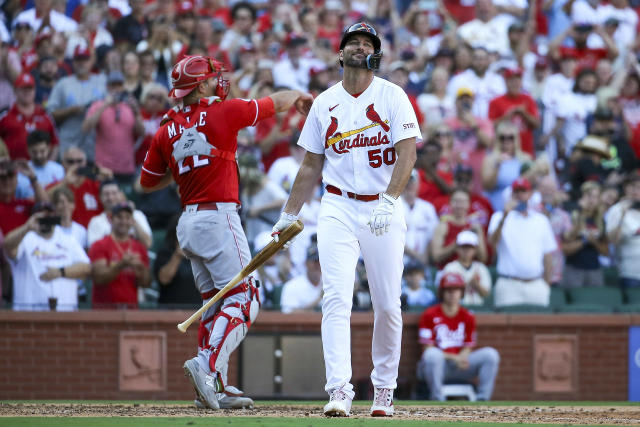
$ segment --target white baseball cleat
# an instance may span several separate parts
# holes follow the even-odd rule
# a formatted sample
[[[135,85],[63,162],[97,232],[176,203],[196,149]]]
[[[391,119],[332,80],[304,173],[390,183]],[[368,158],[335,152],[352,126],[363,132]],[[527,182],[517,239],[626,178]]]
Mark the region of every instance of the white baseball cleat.
[[[372,417],[379,417],[392,416],[394,412],[393,399],[393,389],[383,388],[375,388],[373,404],[370,412]]]
[[[336,389],[331,392],[329,401],[324,407],[324,415],[331,417],[349,417],[352,400],[342,389]]]
[[[218,402],[220,409],[253,409],[254,403],[252,399],[248,397],[245,397],[243,392],[233,386],[226,386],[224,393],[217,393]],[[194,403],[197,409],[207,409],[206,405],[197,397],[195,398]]]
[[[201,369],[196,356],[194,358],[186,361],[183,366],[185,374],[189,379],[195,390],[200,402],[210,409],[221,409],[216,396],[218,386],[217,376],[213,376],[208,374]]]

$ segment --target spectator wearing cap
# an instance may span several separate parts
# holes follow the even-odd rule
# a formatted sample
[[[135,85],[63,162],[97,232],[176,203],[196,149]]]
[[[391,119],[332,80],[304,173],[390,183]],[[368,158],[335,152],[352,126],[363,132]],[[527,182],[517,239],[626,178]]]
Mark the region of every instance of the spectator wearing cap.
[[[504,71],[504,77],[507,89],[507,93],[492,100],[489,105],[489,118],[495,122],[506,120],[517,126],[520,130],[521,149],[525,152],[532,156],[536,155],[533,138],[533,132],[541,125],[536,102],[532,97],[522,92],[522,82],[523,70],[520,68],[512,68]]]
[[[466,285],[463,277],[456,273],[450,272],[442,276],[438,289],[438,298],[441,302],[423,311],[419,321],[419,336],[418,341],[422,346],[422,354],[417,366],[417,377],[427,382],[431,400],[445,401],[441,386],[448,382],[465,382],[477,379],[477,399],[486,401],[491,399],[501,357],[493,347],[486,347],[474,350],[477,341],[476,322],[475,316],[460,305],[465,292]]]
[[[134,224],[133,209],[129,203],[123,202],[113,206],[111,210],[111,233],[91,245],[88,253],[92,263],[92,275],[93,283],[92,304],[93,308],[115,309],[120,308],[138,308],[138,288],[150,286],[150,277],[149,260],[146,247],[137,240],[130,236],[129,231]]]
[[[30,72],[37,63],[38,59],[37,49],[37,45],[39,37],[46,34],[50,37],[51,33],[48,27],[44,30],[39,32],[37,36],[29,24],[25,22],[21,22],[14,25],[10,36],[11,42],[7,48],[19,61],[18,66],[14,69],[12,65],[10,68],[12,72],[11,76],[13,81],[22,72]]]
[[[493,129],[492,123],[488,120],[474,113],[473,107],[475,98],[472,90],[467,87],[461,87],[456,91],[455,112],[455,116],[444,120],[444,122],[451,129],[453,136],[453,163],[463,163],[471,166],[476,176],[480,176],[482,162],[485,156],[486,149],[492,147]],[[476,184],[476,192],[480,186]]]
[[[548,217],[529,208],[528,203],[532,193],[532,186],[526,178],[517,178],[512,185],[512,197],[505,205],[503,210],[497,212],[492,216],[489,227],[489,242],[496,249],[498,278],[494,288],[494,303],[495,307],[524,304],[548,306],[550,297],[549,285],[552,279],[552,254],[558,247]]]
[[[30,131],[37,129],[41,130],[47,133],[53,146],[58,146],[58,139],[53,122],[49,116],[43,108],[35,103],[35,80],[31,74],[23,73],[16,80],[14,84],[16,96],[16,101],[8,111],[0,116],[0,138],[2,138],[7,146],[11,159],[29,159],[27,143],[27,136]]]
[[[44,26],[49,26],[57,32],[68,33],[75,31],[78,25],[74,20],[52,8],[53,4],[53,0],[38,0],[34,2],[34,7],[23,11],[18,14],[13,21],[13,25],[23,22],[28,23],[34,31],[40,31]]]
[[[178,243],[176,233],[176,229],[180,214],[174,214],[170,221],[164,241],[157,253],[156,259],[153,264],[153,274],[160,286],[160,295],[158,301],[159,305],[164,308],[198,308],[202,303],[202,298],[195,285],[190,262],[185,256]]]
[[[473,88],[474,99],[473,103],[472,112],[474,116],[484,119],[488,117],[489,102],[496,97],[506,93],[506,87],[503,79],[500,75],[488,70],[491,61],[488,50],[483,47],[477,47],[473,49],[471,67],[452,77],[447,86],[447,93],[453,98],[457,98],[460,88]]]
[[[424,130],[427,126],[434,126],[440,124],[444,119],[455,116],[455,100],[447,94],[446,88],[449,77],[449,73],[445,67],[437,67],[432,71],[431,76],[426,85],[424,92],[418,95],[417,99],[417,103],[425,120],[421,124]]]
[[[513,181],[519,177],[522,166],[526,163],[531,161],[531,157],[520,149],[520,133],[518,128],[513,124],[509,122],[500,122],[496,127],[496,131],[494,147],[493,151],[484,158],[482,168],[482,183],[485,191],[494,211],[499,211],[503,209],[504,203],[503,196],[503,191],[512,184]]]
[[[317,246],[310,246],[307,252],[306,263],[306,272],[286,282],[283,287],[280,305],[283,313],[289,313],[319,309],[323,294],[322,277]]]
[[[105,99],[96,101],[91,105],[82,124],[82,129],[86,133],[96,130],[95,147],[95,161],[104,167],[109,168],[120,182],[131,183],[135,170],[134,156],[136,140],[146,134],[139,106],[135,99],[124,91],[124,77],[120,71],[111,71],[107,78],[107,89],[108,93]]]
[[[601,188],[599,184],[589,180],[580,186],[581,195],[576,208],[571,213],[572,227],[563,237],[562,249],[566,257],[564,273],[562,284],[565,287],[597,286],[604,286],[604,277],[598,256],[608,256],[608,247],[605,234],[604,213],[601,208],[600,199]]]
[[[617,254],[620,284],[623,288],[640,287],[640,246],[640,175],[637,170],[627,176],[624,184],[625,198],[615,205],[611,207],[605,216],[607,236],[615,248]]]
[[[123,49],[134,49],[140,41],[147,38],[149,34],[150,23],[145,13],[145,0],[129,0],[129,4],[131,8],[130,14],[119,19],[116,23],[113,32],[116,45],[120,46],[124,45]]]
[[[407,228],[404,255],[404,263],[415,262],[422,264],[423,266],[428,264],[429,258],[428,248],[433,235],[434,231],[438,224],[439,220],[435,210],[432,204],[417,197],[419,186],[419,178],[418,171],[414,170],[411,175],[401,197],[403,203]]]
[[[576,145],[571,157],[569,168],[568,180],[570,184],[570,199],[576,202],[580,196],[580,188],[583,183],[589,181],[604,182],[606,176],[606,172],[602,165],[603,160],[610,159],[610,150],[608,142],[604,138],[588,135]]]
[[[101,214],[95,216],[91,219],[87,228],[88,234],[88,242],[89,246],[110,233],[112,229],[111,218],[111,212],[114,206],[123,203],[128,203],[132,205],[133,224],[129,232],[130,236],[142,243],[146,248],[150,248],[152,244],[152,237],[151,228],[144,213],[134,208],[133,203],[127,200],[125,195],[115,180],[106,180],[100,183],[100,190],[99,197],[104,210]]]
[[[236,63],[237,59],[237,53],[240,46],[249,43],[255,46],[259,44],[260,40],[259,34],[254,29],[257,17],[257,12],[253,4],[245,1],[241,1],[234,4],[231,10],[232,25],[224,34],[220,44],[220,49],[224,50],[230,53],[232,63]]]
[[[61,72],[56,58],[52,56],[46,56],[39,58],[36,69],[34,71],[34,77],[36,81],[36,89],[35,102],[39,105],[46,106],[49,97],[55,83],[61,76]]]
[[[4,250],[10,260],[13,280],[13,310],[49,310],[69,311],[78,309],[77,279],[85,279],[91,274],[89,259],[84,250],[74,238],[66,234],[55,225],[61,219],[56,216],[53,206],[47,203],[34,205],[33,211],[27,222],[6,235],[4,243]]]
[[[577,60],[578,66],[581,68],[585,67],[594,68],[599,59],[606,58],[613,60],[618,56],[619,50],[614,41],[607,33],[602,26],[598,25],[596,21],[574,20],[573,24],[549,43],[549,53],[552,58],[556,60],[560,59],[564,54],[572,54]],[[597,44],[604,47],[590,47],[588,40],[593,36],[600,39]],[[573,46],[565,45],[566,38],[570,40]],[[588,3],[584,1],[580,3]]]
[[[135,148],[135,161],[136,167],[140,166],[143,162],[152,139],[160,125],[164,113],[167,109],[169,102],[167,89],[162,85],[155,83],[147,83],[142,90],[140,97],[140,114],[144,129],[144,135],[136,141]]]
[[[475,19],[460,26],[457,32],[458,36],[467,44],[473,48],[481,47],[488,49],[501,55],[507,55],[509,51],[507,32],[510,22],[502,19],[496,16],[496,10],[492,0],[477,0],[475,10]]]
[[[404,266],[403,275],[401,301],[402,305],[412,309],[418,307],[425,308],[431,305],[435,302],[436,298],[432,291],[426,287],[424,265],[416,261],[412,261]]]
[[[591,120],[588,126],[588,134],[600,137],[608,141],[611,156],[611,160],[607,161],[603,164],[607,172],[627,173],[631,172],[640,166],[637,156],[630,144],[629,138],[627,135],[627,126],[623,116],[619,110],[619,115],[615,116],[612,110],[607,107],[598,107],[590,118]]]
[[[459,274],[463,278],[466,285],[464,296],[461,302],[464,305],[482,305],[484,301],[490,294],[492,285],[491,276],[486,265],[476,260],[476,257],[480,240],[475,232],[468,230],[464,230],[457,235],[456,240],[456,247],[457,259],[445,265],[442,271],[442,275],[451,272]],[[439,281],[441,275],[439,274],[435,281]]]
[[[310,77],[310,70],[314,67],[324,65],[320,60],[308,58],[303,55],[304,50],[307,49],[307,39],[302,35],[293,33],[289,33],[286,38],[285,43],[287,55],[275,63],[273,72],[274,83],[276,87],[285,87],[306,92],[308,89]]]
[[[473,223],[479,223],[486,231],[490,219],[493,213],[493,209],[488,199],[479,192],[475,192],[473,188],[474,176],[473,169],[469,166],[464,164],[460,164],[455,167],[453,186],[455,188],[461,188],[467,191],[470,195],[470,206],[469,215]],[[451,215],[450,195],[444,195],[434,201],[434,206],[439,217]]]
[[[93,162],[95,153],[95,142],[94,135],[85,133],[82,129],[82,125],[86,111],[93,102],[105,98],[106,92],[103,77],[91,73],[93,62],[91,52],[87,49],[79,46],[74,50],[73,63],[74,74],[60,79],[53,88],[47,104],[47,111],[51,113],[57,125],[60,142],[60,152],[65,153],[69,147],[79,147],[85,154]]]
[[[488,258],[484,236],[484,231],[480,224],[472,222],[469,214],[470,200],[470,196],[468,192],[463,189],[459,188],[452,192],[450,201],[451,207],[451,215],[442,216],[439,223],[434,232],[431,244],[431,254],[433,262],[441,269],[448,263],[457,259],[456,244],[457,235],[462,231],[471,229],[477,234],[479,239],[478,248],[478,260],[482,262],[487,262]]]

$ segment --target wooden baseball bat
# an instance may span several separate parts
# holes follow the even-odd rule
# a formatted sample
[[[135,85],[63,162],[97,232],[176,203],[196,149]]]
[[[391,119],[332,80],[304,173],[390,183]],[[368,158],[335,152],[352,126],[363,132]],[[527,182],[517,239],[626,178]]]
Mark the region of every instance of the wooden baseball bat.
[[[213,297],[205,304],[185,321],[177,325],[178,330],[185,333],[188,327],[195,321],[201,317],[203,313],[224,296],[227,292],[238,284],[242,279],[250,274],[279,251],[284,245],[302,231],[304,227],[302,221],[298,220],[290,225],[280,233],[278,242],[272,241],[267,244],[236,276]]]

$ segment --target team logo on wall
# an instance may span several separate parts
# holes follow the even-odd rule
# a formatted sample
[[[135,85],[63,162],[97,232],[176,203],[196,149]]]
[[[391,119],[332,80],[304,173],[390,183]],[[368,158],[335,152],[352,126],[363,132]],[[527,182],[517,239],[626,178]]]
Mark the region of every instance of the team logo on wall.
[[[338,126],[338,119],[333,116],[329,117],[331,121],[327,129],[325,136],[325,149],[331,147],[336,153],[341,154],[347,153],[351,148],[364,147],[369,147],[388,144],[389,140],[386,134],[390,129],[389,120],[382,120],[380,116],[376,111],[372,102],[366,109],[365,115],[372,123],[360,128],[343,132],[337,132]],[[380,126],[384,132],[378,131],[377,135],[369,136],[365,134],[365,131]]]

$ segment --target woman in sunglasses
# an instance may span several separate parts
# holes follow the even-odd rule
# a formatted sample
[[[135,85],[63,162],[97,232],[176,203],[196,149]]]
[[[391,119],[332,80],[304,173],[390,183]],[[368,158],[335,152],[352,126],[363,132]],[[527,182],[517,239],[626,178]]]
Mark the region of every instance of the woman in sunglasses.
[[[520,150],[520,136],[518,128],[512,123],[503,121],[497,125],[494,146],[494,150],[484,158],[482,166],[482,184],[493,207],[494,211],[498,211],[503,210],[504,202],[502,194],[503,190],[512,184],[512,182],[520,176],[521,166],[525,163],[531,161],[531,157]]]

